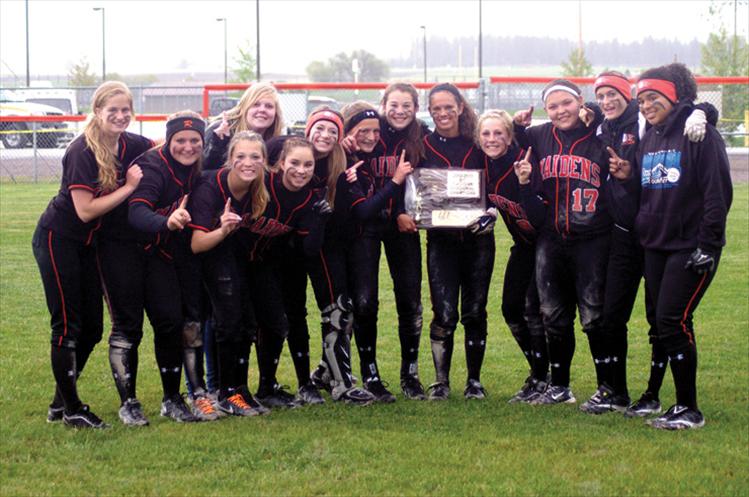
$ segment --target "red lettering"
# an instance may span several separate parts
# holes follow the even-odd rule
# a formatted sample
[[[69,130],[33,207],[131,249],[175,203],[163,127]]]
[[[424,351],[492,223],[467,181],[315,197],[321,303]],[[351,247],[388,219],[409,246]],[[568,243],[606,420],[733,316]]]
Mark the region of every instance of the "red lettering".
[[[597,188],[600,187],[600,168],[596,163],[592,163],[591,166],[591,178],[590,183]]]
[[[579,173],[581,158],[575,156],[575,157],[571,158],[569,166],[569,177],[572,179],[579,179],[580,175]]]

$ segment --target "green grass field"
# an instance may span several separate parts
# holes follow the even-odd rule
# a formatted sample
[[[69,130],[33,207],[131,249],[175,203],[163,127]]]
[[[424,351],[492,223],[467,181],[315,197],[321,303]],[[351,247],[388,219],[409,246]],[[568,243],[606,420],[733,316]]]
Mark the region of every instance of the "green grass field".
[[[695,326],[700,355],[698,393],[707,424],[701,431],[665,433],[615,414],[593,417],[581,413],[576,405],[537,407],[506,403],[527,375],[525,364],[501,317],[499,295],[509,242],[504,229],[497,229],[498,247],[490,301],[490,335],[482,380],[490,395],[485,402],[467,402],[461,396],[465,373],[463,346],[456,347],[452,376],[453,394],[449,402],[434,404],[400,399],[394,404],[361,408],[331,404],[273,413],[263,418],[226,419],[213,423],[181,425],[159,418],[160,388],[150,340],[143,340],[138,393],[152,424],[144,429],[124,428],[117,419],[118,400],[109,371],[106,342],[97,347],[80,383],[81,397],[114,428],[102,432],[76,431],[45,423],[46,410],[54,387],[49,362],[49,319],[30,243],[35,223],[58,185],[3,185],[0,190],[0,495],[497,495],[749,495],[749,187],[737,186],[728,228],[728,244],[715,280],[698,310]],[[383,376],[397,392],[399,351],[393,298],[387,270],[382,270],[379,358]],[[641,301],[630,324],[629,382],[632,395],[639,395],[647,378],[650,357]],[[585,338],[578,332],[578,346],[572,372],[572,388],[580,401],[594,392],[593,370]],[[434,379],[427,334],[422,338],[421,375],[425,384]],[[290,359],[284,354],[278,379],[296,387]],[[661,396],[667,406],[674,402],[670,373]],[[428,293],[424,284],[425,322],[429,321]],[[258,378],[253,357],[251,382]],[[318,329],[311,311],[310,330]],[[313,357],[319,348],[313,340]]]

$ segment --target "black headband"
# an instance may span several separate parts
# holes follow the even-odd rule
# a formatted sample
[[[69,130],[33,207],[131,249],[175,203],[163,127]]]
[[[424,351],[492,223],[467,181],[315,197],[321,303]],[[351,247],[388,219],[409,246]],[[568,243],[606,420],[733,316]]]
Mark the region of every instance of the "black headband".
[[[361,111],[350,118],[346,123],[344,127],[344,133],[347,134],[357,125],[362,121],[368,119],[378,119],[379,117],[376,111],[369,109]]]
[[[178,117],[167,122],[166,127],[166,139],[165,143],[168,145],[173,135],[179,131],[190,130],[198,132],[203,140],[204,139],[205,129],[205,123],[202,119],[186,116],[184,117]]]

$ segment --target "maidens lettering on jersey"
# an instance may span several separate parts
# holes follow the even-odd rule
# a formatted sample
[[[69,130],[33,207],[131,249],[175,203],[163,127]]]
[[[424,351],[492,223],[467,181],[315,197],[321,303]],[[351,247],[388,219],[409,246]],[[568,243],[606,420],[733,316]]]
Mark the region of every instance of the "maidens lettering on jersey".
[[[397,166],[398,158],[394,156],[381,156],[378,158],[374,158],[369,162],[374,176],[380,178],[389,178],[393,177]]]
[[[535,230],[528,220],[525,212],[521,205],[506,198],[498,194],[489,194],[489,201],[501,211],[507,214],[511,218],[515,220],[515,223],[520,230],[525,233],[531,234],[535,233]]]
[[[681,151],[672,149],[648,153],[643,157],[642,164],[642,171],[641,184],[643,188],[656,189],[669,189],[677,186],[681,175]]]
[[[240,226],[249,228],[249,231],[269,238],[282,235],[292,231],[292,227],[274,219],[262,216],[253,222],[249,213],[242,215]]]
[[[586,158],[573,155],[548,155],[539,162],[543,180],[551,178],[567,178],[584,181],[589,183],[596,188],[600,187],[600,166]]]

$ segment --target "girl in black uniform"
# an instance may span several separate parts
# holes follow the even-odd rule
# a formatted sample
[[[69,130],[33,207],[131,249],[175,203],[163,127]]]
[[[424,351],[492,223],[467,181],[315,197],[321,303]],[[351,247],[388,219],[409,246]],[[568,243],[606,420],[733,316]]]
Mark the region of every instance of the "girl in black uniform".
[[[39,267],[51,318],[51,364],[56,383],[54,400],[49,407],[47,421],[52,422],[62,420],[68,426],[102,428],[106,426],[78,397],[76,383],[94,347],[102,338],[102,296],[95,251],[95,231],[100,228],[102,217],[123,203],[136,188],[142,177],[142,170],[136,164],[125,171],[126,166],[151,145],[150,140],[126,131],[133,114],[132,95],[123,83],[111,81],[102,84],[95,92],[92,101],[93,112],[82,134],[69,144],[62,161],[63,169],[60,189],[40,218],[32,242],[34,255]]]
[[[209,171],[204,174],[204,179],[191,196],[190,205],[192,236],[191,245],[193,252],[202,254],[203,276],[213,309],[213,328],[216,339],[219,390],[218,407],[224,413],[241,416],[251,416],[267,413],[267,409],[254,399],[248,388],[248,372],[251,343],[255,340],[257,327],[252,300],[252,289],[246,245],[241,244],[236,232],[239,228],[248,229],[263,213],[268,203],[268,194],[264,182],[266,155],[265,146],[260,135],[251,131],[240,131],[233,136],[228,148],[227,165],[217,171]]]
[[[289,326],[284,307],[281,268],[285,262],[284,252],[278,245],[289,243],[288,236],[299,236],[304,255],[311,256],[319,252],[323,241],[326,222],[332,211],[329,203],[310,187],[315,165],[312,145],[302,138],[289,138],[284,144],[279,161],[279,171],[270,173],[266,180],[266,188],[269,193],[269,202],[262,216],[252,225],[247,233],[249,256],[252,261],[250,268],[257,290],[255,302],[256,315],[259,323],[258,346],[258,356],[260,379],[257,398],[269,407],[293,407],[297,405],[294,396],[285,391],[276,381],[276,372],[284,341],[289,334]]]
[[[413,220],[403,209],[402,199],[400,195],[395,201],[388,201],[386,207],[370,225],[369,232],[379,233],[378,240],[382,241],[390,270],[398,316],[398,331],[401,348],[400,386],[405,397],[409,399],[422,400],[426,397],[418,375],[418,357],[423,319],[421,297],[422,266],[420,238]],[[373,169],[376,190],[381,189],[392,178],[400,156],[405,149],[405,159],[415,168],[424,157],[423,137],[430,132],[415,116],[419,108],[417,90],[410,83],[392,83],[386,89],[381,100],[380,137],[382,148]],[[379,269],[379,242],[377,248],[377,265],[372,264],[373,268]],[[372,281],[376,287],[376,277]]]
[[[379,267],[381,242],[386,240],[386,252],[398,291],[397,306],[404,318],[408,315],[413,329],[415,315],[419,313],[419,302],[406,302],[404,293],[421,295],[412,288],[419,285],[414,281],[420,273],[418,267],[404,270],[402,275],[396,276],[393,257],[398,250],[393,248],[399,244],[397,240],[399,234],[391,216],[395,206],[402,197],[403,182],[412,169],[411,164],[405,160],[406,149],[402,147],[397,164],[394,157],[389,157],[384,143],[380,138],[380,121],[376,110],[365,101],[356,101],[343,108],[345,130],[357,150],[350,158],[351,168],[347,170],[347,175],[356,177],[356,182],[347,184],[350,210],[357,225],[348,258],[348,274],[354,305],[354,328],[364,387],[380,402],[394,402],[395,398],[382,382],[376,362],[376,353]],[[407,344],[411,349],[418,349],[418,338],[415,346],[412,339],[406,338]],[[409,355],[414,374],[417,362]],[[412,236],[406,243],[413,242]]]
[[[216,169],[221,167],[225,164],[227,157],[227,147],[234,133],[245,130],[250,130],[261,134],[266,142],[272,138],[281,135],[283,127],[283,116],[276,89],[270,83],[253,83],[244,93],[235,107],[222,113],[221,118],[213,122],[206,130],[206,140],[204,154],[204,169]]]
[[[654,303],[657,337],[668,355],[676,389],[676,403],[664,414],[650,421],[652,427],[669,430],[698,428],[704,425],[704,418],[697,405],[696,388],[697,354],[693,325],[693,314],[714,276],[725,240],[726,217],[732,201],[732,188],[728,161],[723,140],[713,126],[709,125],[704,140],[699,143],[690,142],[683,132],[686,120],[694,108],[692,102],[697,96],[697,87],[691,72],[682,64],[677,63],[644,71],[637,84],[637,98],[640,110],[652,126],[642,139],[637,156],[637,174],[633,174],[630,162],[615,155],[610,160],[611,174],[632,190],[640,186],[639,207],[635,223],[635,228],[645,252],[644,266],[646,285]]]
[[[526,151],[517,145],[514,139],[512,118],[507,112],[500,110],[489,110],[479,118],[477,129],[477,140],[484,154],[484,165],[488,203],[499,211],[513,240],[504,276],[502,299],[502,312],[506,323],[529,364],[531,373],[522,387],[509,402],[529,402],[545,391],[548,371],[547,345],[539,307],[538,294],[535,283],[535,243],[537,236],[536,226],[542,223],[543,218],[532,221],[528,218],[534,211],[526,212],[522,205],[537,201],[533,193],[529,175],[518,175],[513,165],[526,156]]]
[[[309,186],[323,192],[334,211],[326,226],[322,250],[311,256],[306,256],[298,244],[279,247],[285,251],[281,274],[285,308],[289,324],[288,342],[299,385],[296,401],[301,404],[318,404],[323,402],[318,389],[323,388],[332,392],[334,400],[358,404],[371,403],[372,397],[369,393],[354,387],[350,361],[350,326],[352,322],[352,306],[346,288],[345,260],[347,207],[344,199],[339,203],[334,200],[345,197],[346,189],[339,191],[337,183],[346,167],[346,155],[340,143],[344,133],[343,116],[325,105],[314,110],[307,119],[305,134],[314,148],[315,171]],[[311,280],[317,304],[321,313],[322,337],[322,360],[312,376],[309,370],[309,336],[306,320],[306,288],[307,274]],[[269,144],[269,156],[276,161],[285,141],[291,137],[276,137]]]
[[[534,159],[533,173],[540,176],[540,187],[537,192],[548,206],[536,249],[536,278],[544,326],[547,336],[551,369],[551,383],[544,393],[532,402],[541,404],[574,403],[576,399],[569,388],[570,368],[575,346],[574,330],[575,310],[579,310],[582,327],[588,338],[599,385],[602,381],[606,349],[602,326],[604,288],[610,238],[611,221],[604,192],[608,174],[608,156],[603,145],[595,136],[595,126],[587,126],[579,115],[584,106],[579,88],[568,80],[554,80],[543,91],[544,106],[551,122],[524,130]]]
[[[495,247],[492,227],[497,214],[488,213],[469,229],[431,229],[427,231],[427,264],[433,314],[430,330],[432,352],[436,373],[436,382],[429,387],[429,400],[446,400],[450,392],[449,376],[455,331],[459,319],[458,306],[460,300],[460,318],[465,330],[465,342],[468,377],[464,393],[465,398],[483,399],[486,393],[480,382],[480,374],[486,346],[487,326],[486,304],[494,261]],[[475,112],[454,85],[445,83],[434,86],[429,92],[429,111],[435,123],[435,132],[424,138],[425,158],[419,167],[473,169],[484,169],[483,155],[474,142],[476,123]]]
[[[144,171],[143,179],[129,201],[128,219],[131,228],[120,227],[118,239],[103,240],[101,250],[102,282],[109,303],[113,329],[110,338],[110,363],[121,404],[119,414],[123,424],[141,426],[149,424],[135,395],[138,364],[138,347],[143,335],[143,311],[147,313],[154,331],[154,346],[164,394],[160,414],[176,421],[195,421],[199,419],[215,419],[215,412],[207,401],[202,403],[206,416],[196,417],[188,407],[179,391],[184,339],[191,346],[197,345],[197,331],[192,323],[199,321],[190,294],[199,292],[181,287],[189,283],[194,287],[196,282],[181,283],[176,266],[184,264],[185,236],[182,231],[191,219],[186,209],[187,197],[194,187],[200,173],[204,128],[205,124],[198,114],[188,111],[168,116],[165,143],[146,152],[137,159]],[[192,381],[197,374],[188,370],[188,376]]]

